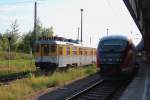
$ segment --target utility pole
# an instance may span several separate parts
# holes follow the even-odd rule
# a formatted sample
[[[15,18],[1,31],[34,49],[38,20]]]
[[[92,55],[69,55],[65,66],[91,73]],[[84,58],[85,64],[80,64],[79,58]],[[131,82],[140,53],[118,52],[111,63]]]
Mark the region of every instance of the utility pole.
[[[10,68],[10,54],[11,50],[10,46],[11,42],[11,35],[9,33],[8,40],[8,68]]]
[[[34,29],[33,42],[30,43],[32,43],[31,51],[32,53],[32,49],[34,54],[35,50],[35,47],[34,46],[37,39],[37,2],[35,0],[34,7]],[[32,39],[30,40],[32,41]],[[32,38],[32,37],[31,36],[31,38]]]
[[[80,28],[78,26],[78,31],[77,40],[79,40],[79,34]]]
[[[90,45],[91,43],[91,35],[90,37]]]
[[[106,31],[107,29],[107,35],[108,37],[108,33],[109,29],[107,27]]]
[[[37,2],[35,0],[34,9],[34,38],[35,40],[33,41],[36,41],[37,35]]]
[[[83,9],[80,9],[81,13],[81,44],[83,42],[82,35],[82,29],[83,17]]]
[[[131,30],[131,34],[132,36],[132,32]]]

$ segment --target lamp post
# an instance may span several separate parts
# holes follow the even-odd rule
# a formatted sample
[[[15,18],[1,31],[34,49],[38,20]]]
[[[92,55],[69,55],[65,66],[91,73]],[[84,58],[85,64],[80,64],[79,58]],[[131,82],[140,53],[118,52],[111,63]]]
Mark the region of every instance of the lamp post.
[[[83,17],[83,9],[80,9],[81,13],[81,44],[83,40],[82,37],[82,29]]]
[[[10,52],[11,49],[10,48],[11,36],[9,33],[8,38],[8,68],[10,68],[10,54],[11,50]]]

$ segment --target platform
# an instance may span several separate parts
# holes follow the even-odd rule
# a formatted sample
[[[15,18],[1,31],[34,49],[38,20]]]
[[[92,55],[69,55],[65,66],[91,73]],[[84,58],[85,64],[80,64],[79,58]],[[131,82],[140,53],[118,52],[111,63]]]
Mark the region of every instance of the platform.
[[[140,68],[137,74],[133,80],[129,85],[127,89],[125,90],[123,94],[119,100],[150,100],[150,64],[144,63],[145,62],[140,62]]]

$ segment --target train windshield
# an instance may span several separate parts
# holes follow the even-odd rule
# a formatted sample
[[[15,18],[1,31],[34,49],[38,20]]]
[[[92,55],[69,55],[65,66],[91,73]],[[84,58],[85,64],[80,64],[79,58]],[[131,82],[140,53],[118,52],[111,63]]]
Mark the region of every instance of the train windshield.
[[[113,39],[109,40],[105,40],[101,42],[99,46],[100,46],[100,50],[99,48],[100,52],[120,52],[124,51],[127,45],[127,41],[123,40],[121,40],[117,39],[119,40]]]
[[[37,53],[38,51],[39,53],[40,45],[35,45],[35,50]]]

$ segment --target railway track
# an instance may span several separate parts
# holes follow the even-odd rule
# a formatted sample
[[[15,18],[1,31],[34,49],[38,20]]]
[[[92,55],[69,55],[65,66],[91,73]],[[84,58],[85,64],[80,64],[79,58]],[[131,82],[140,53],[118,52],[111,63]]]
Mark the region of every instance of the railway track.
[[[27,78],[29,73],[30,73],[28,70],[27,72],[23,72],[10,74],[5,76],[0,76],[0,85],[5,85],[9,83],[18,79]]]
[[[124,81],[115,81],[105,80],[103,79],[99,81],[87,88],[82,91],[79,92],[71,96],[66,98],[66,100],[118,100],[121,95],[125,89],[132,79],[131,79]]]
[[[34,75],[36,77],[44,75],[48,75],[48,72],[44,72],[37,70],[35,71],[30,71],[15,73],[3,76],[0,76],[0,85],[7,85],[11,82],[16,80],[30,77],[32,75]]]
[[[14,73],[8,75],[0,76],[0,85],[7,85],[11,82],[16,80],[30,77],[30,75],[35,75],[33,76],[38,77],[44,75],[46,76],[52,74],[52,72],[48,71],[42,71],[38,69],[35,71],[28,71],[24,72]]]

